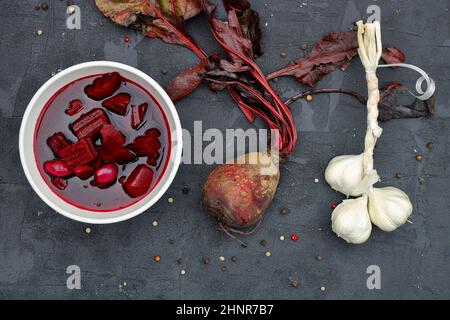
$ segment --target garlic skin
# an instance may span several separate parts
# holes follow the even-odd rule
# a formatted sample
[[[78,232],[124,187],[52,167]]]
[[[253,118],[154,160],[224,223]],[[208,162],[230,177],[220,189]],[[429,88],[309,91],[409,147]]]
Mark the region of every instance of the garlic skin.
[[[358,196],[363,194],[358,192],[357,188],[360,184],[364,176],[363,159],[363,154],[358,155],[344,155],[333,158],[328,165],[325,172],[325,178],[327,182],[331,187],[331,188],[348,196]]]
[[[398,188],[390,187],[383,188],[373,188],[369,193],[369,213],[371,221],[382,230],[388,232],[393,231],[405,223],[412,213],[413,207],[407,194]]]
[[[331,219],[332,221],[332,230],[340,237],[349,243],[356,244],[364,243],[369,237],[371,233],[372,227],[367,207],[368,201],[367,194],[357,199],[345,200],[333,210]]]

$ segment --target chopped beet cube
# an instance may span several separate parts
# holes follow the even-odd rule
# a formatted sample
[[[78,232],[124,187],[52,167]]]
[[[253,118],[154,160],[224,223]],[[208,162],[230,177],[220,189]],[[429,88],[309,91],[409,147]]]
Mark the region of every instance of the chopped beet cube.
[[[72,116],[78,113],[82,110],[84,109],[84,107],[82,101],[78,99],[76,99],[69,102],[69,106],[66,108],[65,113],[70,116]]]
[[[140,156],[147,156],[147,163],[153,166],[157,164],[157,160],[160,156],[159,151],[161,144],[159,138],[161,133],[156,129],[151,129],[146,131],[144,135],[135,138],[135,140],[130,144],[127,147],[137,155]]]
[[[119,164],[126,164],[136,159],[136,156],[125,147],[121,145],[114,142],[104,142],[99,148],[99,156],[104,160],[110,162],[115,162]]]
[[[45,172],[51,176],[54,177],[66,178],[72,176],[74,172],[73,168],[64,161],[62,160],[49,160],[51,161],[46,161],[43,166]]]
[[[101,188],[106,188],[110,186],[115,183],[117,178],[118,172],[118,167],[116,164],[112,163],[108,163],[96,170],[93,185],[98,187]]]
[[[69,125],[69,127],[76,136],[80,139],[87,137],[90,138],[95,139],[99,136],[102,126],[111,123],[106,113],[102,109],[96,108],[82,115],[74,122]]]
[[[69,141],[62,132],[58,132],[50,136],[47,140],[47,145],[49,146],[53,153],[56,157],[60,157],[59,151],[73,142]]]
[[[61,190],[63,190],[67,187],[68,183],[67,180],[64,179],[60,177],[53,177],[52,180],[51,179],[53,185],[57,188]]]
[[[137,130],[143,125],[145,116],[146,113],[148,108],[148,104],[147,103],[143,103],[138,106],[134,106],[132,107],[131,118],[131,125],[133,129]]]
[[[118,90],[121,84],[122,79],[119,73],[114,72],[112,73],[108,73],[96,78],[95,79],[92,84],[88,85],[84,90],[87,95],[92,99],[97,101],[102,100],[112,95],[116,91]]]
[[[103,100],[102,106],[114,113],[121,115],[125,115],[127,113],[127,109],[128,105],[129,104],[131,99],[131,95],[127,93],[120,93],[116,95],[104,101]]]
[[[73,167],[77,167],[90,162],[94,160],[97,156],[97,152],[93,143],[91,139],[83,138],[75,143],[70,145],[66,147],[60,151],[61,157],[65,160],[67,164]]]
[[[85,180],[92,176],[95,172],[95,169],[91,166],[87,164],[86,164],[74,168],[75,175],[82,180]]]
[[[123,133],[116,129],[113,125],[109,124],[103,126],[100,132],[102,141],[102,143],[113,142],[118,144],[121,145],[125,144],[126,140],[126,138],[123,134]]]
[[[153,178],[153,172],[150,168],[143,164],[140,164],[135,168],[129,176],[127,180],[122,184],[124,190],[130,197],[134,198],[139,197],[147,193],[150,188]]]

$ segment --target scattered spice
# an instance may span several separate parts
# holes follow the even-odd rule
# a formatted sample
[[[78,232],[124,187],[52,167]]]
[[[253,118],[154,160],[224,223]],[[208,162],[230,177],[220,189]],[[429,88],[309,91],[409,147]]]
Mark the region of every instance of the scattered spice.
[[[92,231],[90,227],[86,227],[85,229],[85,233],[88,234],[90,234]]]
[[[282,241],[286,240],[285,239],[285,236],[284,235],[280,235],[279,239]]]
[[[167,201],[169,202],[167,203],[173,203],[174,202],[174,198],[172,197],[168,197]]]
[[[75,7],[73,5],[69,5],[71,6],[68,6],[67,11],[69,14],[73,14],[75,11]],[[102,21],[101,23],[100,21],[101,25],[103,25]]]
[[[396,173],[395,176],[395,178],[400,179],[402,178],[402,175],[400,173]]]
[[[40,9],[40,5],[37,5],[33,8],[37,11],[41,10]]]
[[[184,269],[183,268],[180,272],[181,275],[185,275],[186,274],[186,270]]]
[[[166,69],[162,69],[161,72],[164,76],[165,75],[168,73]]]
[[[43,2],[40,7],[42,7],[40,8],[44,11],[47,11],[49,7],[48,3],[47,2]]]
[[[318,255],[314,258],[318,261],[322,261],[322,257],[319,255]]]
[[[180,259],[177,259],[177,264],[181,265],[183,262],[182,258],[178,258]]]
[[[227,270],[226,266],[223,266],[221,269],[222,272],[226,272]]]
[[[315,184],[319,183],[319,179],[317,178],[315,178],[314,181],[314,183],[317,183]]]
[[[422,177],[419,177],[418,180],[419,184],[423,184],[425,181],[426,180]]]
[[[157,221],[153,221],[152,224],[155,228],[156,227],[158,226],[158,222]]]
[[[306,99],[307,102],[311,102],[313,100],[313,96],[311,95],[307,95],[305,99]]]
[[[174,245],[175,245],[176,241],[174,239],[170,239],[168,242],[169,244]]]
[[[415,159],[418,161],[422,161],[423,158],[422,155],[418,154],[415,156]]]
[[[320,289],[323,293],[326,289],[326,288],[322,286]]]
[[[125,44],[126,43],[129,43],[130,41],[130,39],[127,35],[124,39]]]
[[[203,256],[202,259],[203,264],[207,264],[206,265],[210,264],[210,260],[208,256]]]
[[[156,263],[157,261],[157,263],[161,261],[161,256],[157,255],[158,256],[154,256],[154,258],[153,258]]]
[[[237,262],[237,257],[236,256],[232,256],[231,259],[232,262]]]
[[[287,53],[285,52],[281,52],[280,55],[282,59],[283,57],[283,59],[287,57]]]
[[[221,261],[225,261],[225,257],[224,256],[220,256],[219,259]]]
[[[298,288],[300,284],[300,281],[295,279],[290,281],[290,285],[294,288]]]
[[[430,142],[429,141],[426,145],[426,147],[430,150],[434,149],[433,148],[433,144]]]
[[[306,50],[308,46],[307,43],[301,43],[300,45],[300,49],[305,50]]]
[[[182,188],[182,193],[186,195],[189,194],[190,190],[189,187],[185,186]]]
[[[287,208],[283,208],[280,210],[280,214],[285,215],[286,215],[291,211]]]
[[[334,209],[337,207],[337,204],[333,202],[331,205],[331,208]]]
[[[43,30],[39,29],[38,29],[36,33],[38,36],[44,35],[43,34]]]
[[[271,252],[270,251],[266,251],[265,254],[266,257],[270,257],[271,256]]]
[[[298,241],[299,239],[298,235],[295,233],[294,232],[291,236],[291,240],[294,241]]]
[[[261,240],[260,239],[259,244],[264,247],[265,246],[267,245],[267,241],[265,240]]]

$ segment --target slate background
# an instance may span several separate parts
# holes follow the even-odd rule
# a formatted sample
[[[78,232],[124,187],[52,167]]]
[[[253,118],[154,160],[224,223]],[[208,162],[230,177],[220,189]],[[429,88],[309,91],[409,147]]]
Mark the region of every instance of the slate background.
[[[264,71],[269,72],[306,53],[298,48],[301,42],[314,43],[327,31],[346,30],[352,22],[363,16],[368,5],[374,3],[382,8],[383,39],[385,44],[394,44],[407,52],[407,61],[426,69],[436,80],[438,87],[436,116],[432,119],[391,121],[382,125],[385,130],[376,150],[376,165],[385,185],[390,184],[401,188],[409,194],[415,207],[412,222],[393,233],[383,233],[375,228],[369,241],[359,246],[348,245],[334,235],[330,227],[330,203],[343,199],[323,182],[323,167],[333,155],[361,152],[365,126],[365,109],[351,98],[339,95],[317,96],[312,103],[296,103],[293,110],[298,126],[300,138],[296,151],[284,165],[279,189],[260,229],[246,240],[250,245],[244,249],[217,229],[215,222],[202,211],[199,197],[202,183],[213,167],[205,165],[183,165],[167,195],[146,213],[129,221],[113,225],[93,226],[90,236],[83,231],[86,226],[55,213],[34,194],[22,171],[18,151],[18,134],[22,115],[33,94],[54,72],[80,62],[103,59],[124,62],[139,68],[163,84],[180,71],[196,62],[195,56],[183,48],[144,38],[134,32],[114,25],[100,15],[92,1],[73,1],[81,7],[82,30],[68,30],[65,26],[66,1],[49,1],[49,11],[34,11],[37,1],[1,0],[0,5],[0,221],[0,298],[27,299],[45,298],[80,299],[246,299],[259,298],[282,299],[330,299],[353,298],[363,299],[450,298],[449,256],[450,224],[448,195],[450,170],[447,158],[450,141],[449,108],[450,39],[449,0],[421,1],[289,0],[251,1],[260,13],[263,25],[265,54],[258,61]],[[203,87],[177,105],[183,127],[192,130],[194,120],[203,120],[203,128],[251,128],[226,93],[215,94]],[[346,87],[365,92],[363,72],[356,59],[347,72],[336,72],[321,82],[320,87]],[[203,17],[195,17],[186,28],[209,53],[216,48]],[[381,70],[380,81],[395,80],[413,86],[416,75],[404,70]],[[82,272],[82,289],[70,291],[66,287],[66,266],[78,264]],[[366,289],[368,265],[379,265],[382,273],[382,290]],[[274,85],[285,99],[303,88],[291,79],[282,79]],[[287,235],[296,231],[301,239],[297,242],[279,240],[280,233]],[[291,279],[300,279],[301,286],[295,289],[288,285]],[[288,207],[291,213],[285,217],[278,213],[281,207]],[[207,266],[200,261],[205,254],[211,258],[211,264]],[[415,150],[424,155],[422,163],[415,160]],[[192,190],[187,196],[180,192],[185,185]],[[153,255],[162,255],[161,263],[153,263]],[[176,201],[171,205],[164,199],[172,195]],[[132,38],[129,46],[123,42],[124,35]],[[40,38],[34,34],[38,28],[45,32]],[[431,152],[424,146],[433,141],[434,148]],[[262,239],[268,241],[265,249],[257,242]],[[272,258],[264,257],[265,250],[272,251]],[[229,260],[234,254],[239,258],[235,264]],[[219,271],[224,264],[229,268],[225,273]],[[285,60],[279,56],[284,50],[288,54]],[[159,228],[152,227],[153,220],[159,221]],[[322,255],[323,261],[315,261],[315,255]],[[188,270],[185,276],[179,275],[182,268]],[[221,254],[228,259],[224,262],[218,261]],[[398,171],[404,178],[394,179]],[[312,181],[317,177],[321,180],[317,185]]]

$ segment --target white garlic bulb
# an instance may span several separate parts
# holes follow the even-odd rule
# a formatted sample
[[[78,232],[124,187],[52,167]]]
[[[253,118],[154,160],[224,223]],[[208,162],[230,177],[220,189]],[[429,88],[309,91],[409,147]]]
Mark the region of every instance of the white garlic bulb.
[[[367,195],[363,195],[362,197],[355,199],[345,200],[333,210],[331,219],[332,221],[332,230],[340,237],[349,243],[360,244],[366,241],[369,237],[371,233],[372,227],[367,207],[368,201]]]
[[[402,225],[406,223],[407,220],[412,213],[413,207],[408,196],[402,190],[392,187],[386,187],[384,188],[373,188],[369,193],[369,213],[372,223],[379,227],[382,230],[388,232],[393,231]]]
[[[349,155],[337,156],[330,161],[325,172],[325,178],[327,182],[333,189],[346,195],[347,196],[358,196],[362,193],[355,193],[355,191],[360,184],[363,178],[363,154],[358,155]]]

